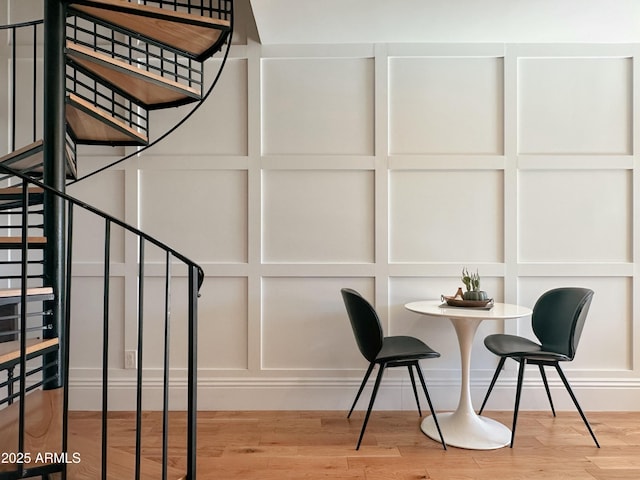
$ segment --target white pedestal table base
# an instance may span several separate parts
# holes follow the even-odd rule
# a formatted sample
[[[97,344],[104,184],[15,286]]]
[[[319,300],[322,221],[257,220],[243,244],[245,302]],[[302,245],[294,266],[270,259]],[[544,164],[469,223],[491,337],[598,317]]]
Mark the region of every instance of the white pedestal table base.
[[[460,448],[480,450],[489,450],[501,448],[510,444],[511,430],[501,423],[489,418],[476,415],[464,415],[459,412],[438,414],[438,420],[444,439],[448,446],[452,446]],[[428,416],[422,421],[421,430],[429,437],[440,443],[440,438],[432,416]]]
[[[444,317],[449,318],[455,329],[459,343],[461,360],[461,385],[459,402],[455,412],[438,415],[438,420],[445,442],[451,446],[468,449],[487,450],[502,448],[510,444],[511,436],[511,430],[504,425],[490,418],[478,416],[473,409],[470,388],[470,374],[471,352],[475,334],[481,322],[488,319],[500,320],[523,317],[532,313],[531,309],[514,305],[497,303],[489,310],[442,307],[440,303],[436,301],[409,302],[405,307],[409,310],[429,316]],[[421,429],[425,434],[436,441],[441,441],[432,416],[422,420]]]

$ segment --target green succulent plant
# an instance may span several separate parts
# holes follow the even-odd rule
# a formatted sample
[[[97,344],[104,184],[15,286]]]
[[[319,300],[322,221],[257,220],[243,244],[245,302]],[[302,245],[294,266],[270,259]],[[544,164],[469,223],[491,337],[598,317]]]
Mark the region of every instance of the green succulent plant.
[[[477,270],[475,273],[470,273],[466,267],[462,269],[462,277],[461,279],[467,290],[463,295],[464,300],[486,300],[487,298],[486,292],[480,290],[480,276]]]
[[[468,291],[478,291],[480,287],[480,277],[478,272],[474,273],[470,273],[466,267],[462,271],[462,281]]]

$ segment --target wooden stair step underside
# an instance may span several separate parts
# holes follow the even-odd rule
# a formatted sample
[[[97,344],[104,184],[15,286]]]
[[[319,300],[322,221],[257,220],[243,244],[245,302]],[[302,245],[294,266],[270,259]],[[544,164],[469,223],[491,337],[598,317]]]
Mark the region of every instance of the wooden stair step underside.
[[[138,146],[145,146],[148,142],[148,138],[136,130],[106,113],[89,102],[73,94],[68,94],[66,108],[66,117],[68,125],[72,132],[75,140],[79,143],[96,144],[104,144]]]
[[[67,58],[106,83],[115,87],[147,108],[161,108],[168,105],[175,106],[195,101],[200,99],[200,90],[163,77],[157,74],[147,71],[93,50],[87,47],[68,42],[66,52]]]
[[[35,461],[46,453],[62,453],[62,415],[63,395],[62,388],[54,390],[35,390],[27,395],[25,401],[25,452],[29,452],[31,459],[30,468],[48,464]],[[82,420],[82,415],[77,421],[72,413],[69,420],[67,480],[95,480],[101,478],[101,457],[100,420],[88,422]],[[0,452],[17,452],[19,412],[19,401],[0,411]],[[135,455],[122,449],[107,447],[107,480],[118,480],[134,478],[135,466]],[[141,480],[157,480],[162,478],[162,464],[142,456],[141,461]],[[173,480],[185,479],[185,473],[169,465],[166,478]],[[9,463],[0,464],[0,473],[15,470],[16,466]]]
[[[9,187],[5,188],[0,188],[0,210],[7,210],[21,207],[23,203],[23,191],[22,187]],[[36,187],[28,187],[28,201],[29,205],[41,204],[43,196],[43,189]]]
[[[0,199],[18,199],[22,197],[23,191],[22,187],[6,187],[4,188],[0,188]],[[39,194],[43,193],[43,189],[39,187],[28,187],[28,191],[29,195],[35,194]]]
[[[25,353],[27,359],[30,359],[50,351],[57,349],[59,344],[58,338],[52,338],[50,339],[27,339]],[[6,368],[5,365],[14,364],[20,359],[21,350],[20,341],[12,341],[0,343],[0,368]]]
[[[230,31],[230,21],[212,18],[145,5],[141,5],[120,0],[79,0],[70,6],[71,10],[80,12],[138,34],[161,44],[172,47],[192,57],[200,60],[206,58],[220,49]]]
[[[43,163],[43,140],[38,140],[1,157],[0,158],[0,163],[19,171],[31,170],[36,167],[40,167]]]
[[[40,139],[1,157],[0,158],[0,163],[9,167],[17,171],[24,172],[37,176],[41,176],[43,171],[43,140]],[[68,149],[65,149],[67,178],[75,178],[76,174],[75,166],[72,160],[73,155]]]
[[[33,288],[28,288],[26,292],[27,301],[37,301],[50,300],[54,298],[53,290],[52,287],[35,287]],[[0,289],[0,305],[14,304],[21,301],[22,290],[18,288],[10,288],[8,289]]]

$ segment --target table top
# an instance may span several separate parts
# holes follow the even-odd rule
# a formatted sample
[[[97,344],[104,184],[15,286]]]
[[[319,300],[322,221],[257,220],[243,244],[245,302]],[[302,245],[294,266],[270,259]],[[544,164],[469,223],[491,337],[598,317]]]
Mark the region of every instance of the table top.
[[[504,319],[524,317],[529,315],[533,312],[530,308],[513,304],[499,303],[495,303],[491,309],[456,307],[450,307],[440,300],[429,300],[407,303],[405,306],[408,310],[425,315],[446,317],[451,318],[470,318],[493,319]]]

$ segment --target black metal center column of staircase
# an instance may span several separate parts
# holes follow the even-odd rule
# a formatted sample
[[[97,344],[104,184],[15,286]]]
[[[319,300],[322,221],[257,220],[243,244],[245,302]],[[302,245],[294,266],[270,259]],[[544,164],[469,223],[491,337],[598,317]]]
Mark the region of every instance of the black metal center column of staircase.
[[[65,113],[65,60],[64,53],[65,39],[66,9],[63,0],[46,0],[44,4],[44,26],[46,42],[44,42],[44,72],[43,171],[43,183],[64,193],[66,181],[65,139],[66,132]],[[63,326],[66,292],[65,259],[65,209],[62,199],[45,191],[44,202],[44,235],[48,240],[44,256],[44,285],[54,285],[54,300],[49,301],[47,307],[53,312],[52,327],[44,332],[48,338],[64,337]],[[54,355],[58,357],[54,365],[44,372],[44,390],[62,387],[65,368],[59,351],[45,355],[44,364],[52,363]]]

